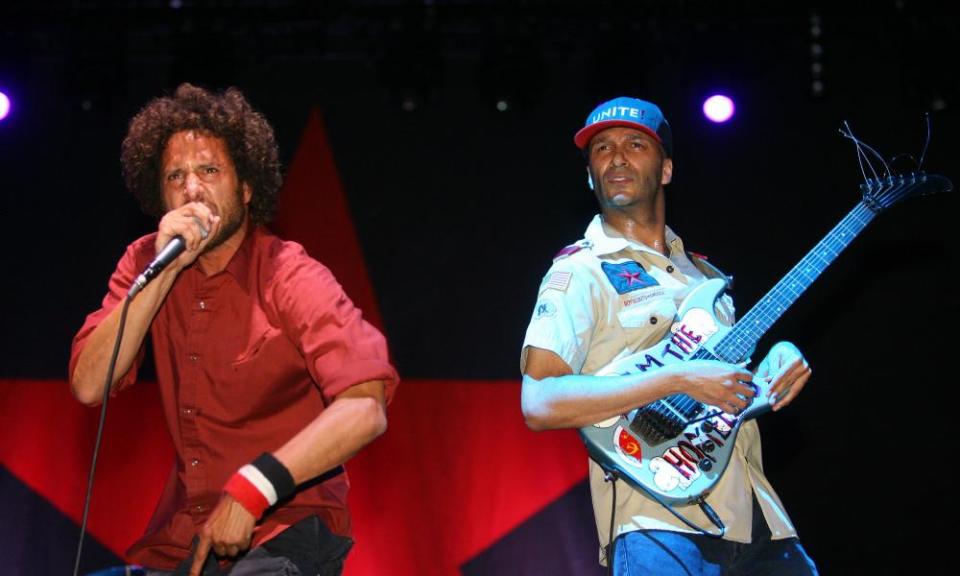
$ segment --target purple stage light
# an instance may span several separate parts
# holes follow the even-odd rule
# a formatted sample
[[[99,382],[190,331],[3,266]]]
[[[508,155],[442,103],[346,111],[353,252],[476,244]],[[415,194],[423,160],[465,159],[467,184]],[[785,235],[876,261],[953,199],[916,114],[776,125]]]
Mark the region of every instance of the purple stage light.
[[[6,118],[9,113],[11,106],[10,100],[6,94],[0,91],[0,121]]]
[[[703,103],[703,111],[706,117],[713,122],[718,123],[726,122],[733,116],[735,108],[733,101],[729,97],[718,94],[710,97]]]

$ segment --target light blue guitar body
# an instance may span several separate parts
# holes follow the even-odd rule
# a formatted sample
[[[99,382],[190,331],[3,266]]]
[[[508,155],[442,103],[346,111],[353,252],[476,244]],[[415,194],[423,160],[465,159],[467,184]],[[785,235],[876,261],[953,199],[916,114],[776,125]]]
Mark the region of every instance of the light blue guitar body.
[[[670,503],[687,503],[707,492],[720,478],[727,466],[741,423],[770,409],[767,394],[769,383],[757,381],[759,392],[750,406],[737,417],[722,413],[720,409],[699,403],[684,395],[674,395],[598,424],[579,429],[592,458],[606,468],[616,470],[629,481],[641,484]],[[597,376],[637,374],[694,358],[715,357],[710,344],[721,341],[732,329],[717,320],[713,308],[726,287],[722,279],[711,279],[694,288],[681,305],[669,338],[652,347],[610,364]]]

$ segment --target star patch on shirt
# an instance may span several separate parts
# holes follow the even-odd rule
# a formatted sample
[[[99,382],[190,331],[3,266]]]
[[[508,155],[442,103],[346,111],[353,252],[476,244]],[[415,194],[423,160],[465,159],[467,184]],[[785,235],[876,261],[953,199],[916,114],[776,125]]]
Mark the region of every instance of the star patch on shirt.
[[[640,264],[634,261],[625,262],[614,264],[603,262],[601,264],[603,270],[618,294],[623,294],[660,284],[646,272]]]

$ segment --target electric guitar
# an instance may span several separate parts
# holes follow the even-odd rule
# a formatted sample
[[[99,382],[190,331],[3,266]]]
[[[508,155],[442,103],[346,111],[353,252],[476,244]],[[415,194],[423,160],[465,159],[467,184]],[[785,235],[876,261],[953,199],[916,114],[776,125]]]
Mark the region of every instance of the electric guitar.
[[[735,417],[683,394],[672,395],[594,425],[581,428],[579,432],[591,458],[603,467],[667,504],[685,504],[701,501],[725,472],[741,424],[770,410],[771,405],[767,396],[771,382],[756,381],[756,393],[751,405]],[[860,186],[863,199],[741,319],[732,326],[721,323],[714,312],[717,299],[722,295],[726,283],[721,279],[710,279],[695,287],[680,306],[670,334],[655,346],[632,354],[603,368],[596,375],[625,375],[639,373],[692,359],[718,359],[735,365],[748,359],[758,341],[773,324],[839,255],[878,213],[906,198],[952,190],[952,183],[943,176],[919,173],[908,175],[868,180]]]

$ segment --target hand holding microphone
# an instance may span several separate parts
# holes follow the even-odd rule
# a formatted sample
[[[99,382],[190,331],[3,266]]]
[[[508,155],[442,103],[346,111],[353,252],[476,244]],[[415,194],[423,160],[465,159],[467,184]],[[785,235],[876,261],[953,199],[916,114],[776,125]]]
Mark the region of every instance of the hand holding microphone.
[[[174,235],[158,252],[155,258],[135,280],[128,291],[127,298],[131,299],[139,292],[163,270],[186,250],[199,250],[201,244],[209,238],[210,232],[196,212],[202,211],[194,209],[195,204],[202,206],[202,210],[207,213],[211,228],[216,225],[219,219],[211,214],[207,207],[197,203],[191,203],[167,214],[161,222],[160,230],[162,236],[164,228],[181,228],[182,233]],[[191,238],[192,242],[188,242],[187,237]]]

